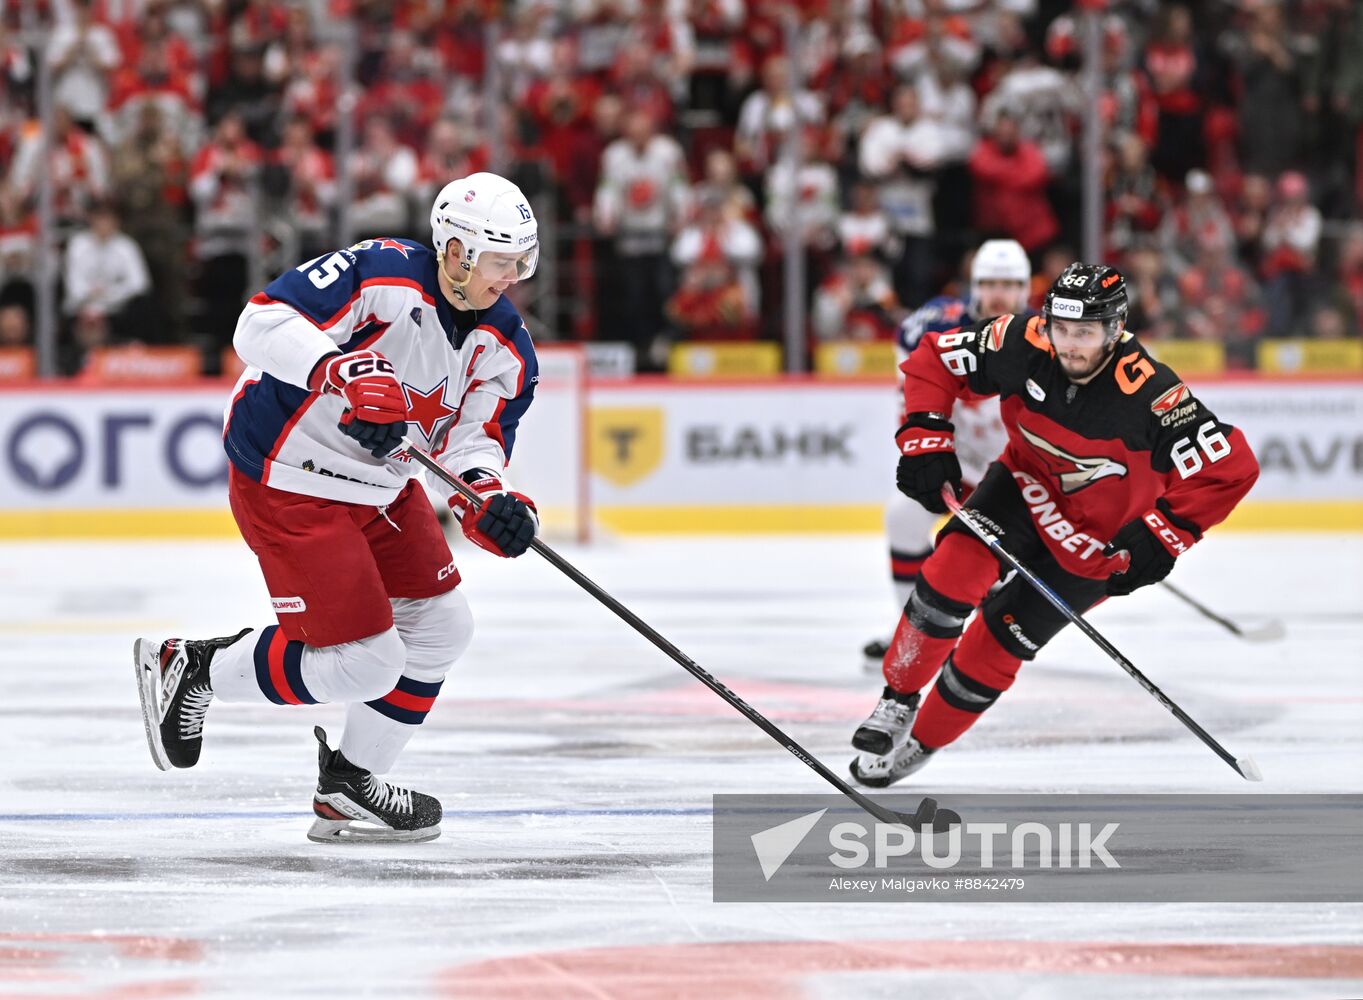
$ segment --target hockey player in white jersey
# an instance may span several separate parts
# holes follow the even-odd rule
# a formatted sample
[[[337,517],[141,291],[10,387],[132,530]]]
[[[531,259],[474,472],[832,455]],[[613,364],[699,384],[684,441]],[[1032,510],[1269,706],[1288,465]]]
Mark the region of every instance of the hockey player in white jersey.
[[[903,321],[897,335],[897,364],[901,366],[926,333],[947,331],[1001,314],[1026,314],[1032,269],[1024,248],[1014,240],[997,239],[983,242],[971,261],[969,300],[944,295],[931,299]],[[887,503],[885,518],[892,580],[898,607],[903,608],[913,590],[920,566],[933,550],[933,530],[939,518],[897,491]],[[998,399],[959,402],[954,413],[957,452],[967,490],[978,483],[989,463],[997,457],[1006,444],[1006,433],[1000,420]],[[865,645],[863,653],[865,671],[880,673],[889,644],[888,640],[875,639]],[[900,378],[900,396],[904,387]]]
[[[442,808],[435,798],[382,780],[434,703],[446,673],[471,641],[472,618],[450,550],[401,440],[405,433],[438,455],[484,498],[476,507],[457,495],[449,501],[468,539],[501,557],[523,555],[538,528],[534,504],[502,476],[538,378],[534,347],[517,311],[502,293],[535,272],[539,250],[536,220],[522,191],[501,176],[481,172],[445,185],[431,209],[432,248],[402,239],[369,239],[306,263],[276,279],[244,307],[233,344],[249,368],[236,384],[225,414],[224,444],[229,460],[229,499],[237,525],[260,563],[278,623],[211,640],[140,639],[133,655],[148,740],[157,767],[192,768],[200,756],[205,716],[212,701],[297,705],[338,702],[348,705],[340,747],[332,750],[318,727],[320,772],[310,838],[317,840],[428,840],[438,836]]]

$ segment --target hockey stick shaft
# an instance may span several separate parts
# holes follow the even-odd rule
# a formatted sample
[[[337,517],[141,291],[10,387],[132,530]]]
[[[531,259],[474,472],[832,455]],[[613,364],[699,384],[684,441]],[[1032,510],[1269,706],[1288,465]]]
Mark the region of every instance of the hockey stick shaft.
[[[529,547],[570,579],[762,730],[787,751],[814,771],[863,809],[882,822],[917,827],[931,822],[937,804],[930,798],[924,798],[913,816],[900,814],[878,804],[855,790],[810,754],[791,737],[702,668],[678,648],[541,540],[534,537]],[[483,501],[479,495],[408,438],[403,438],[404,446],[415,461],[476,506]]]
[[[1077,627],[1187,728],[1246,780],[1262,780],[1256,764],[1249,757],[1237,759],[1123,655],[1081,615],[1075,611],[1050,587],[1003,547],[997,536],[977,520],[959,502],[948,487],[944,487],[942,493],[948,509],[1000,558],[1012,567],[1067,619]]]
[[[1220,625],[1238,637],[1253,642],[1267,641],[1281,638],[1284,630],[1280,621],[1273,620],[1258,628],[1246,629],[1234,622],[1212,611],[1185,591],[1166,580],[1160,582],[1166,590],[1208,619]]]

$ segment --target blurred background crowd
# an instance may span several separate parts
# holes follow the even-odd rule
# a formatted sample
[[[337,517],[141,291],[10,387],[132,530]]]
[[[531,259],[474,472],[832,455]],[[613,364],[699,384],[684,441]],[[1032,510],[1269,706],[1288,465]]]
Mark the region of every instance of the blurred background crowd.
[[[449,179],[483,168],[507,173],[530,195],[542,227],[541,273],[516,293],[538,339],[628,344],[638,371],[664,368],[671,343],[780,339],[793,314],[807,343],[888,340],[905,312],[959,281],[969,250],[985,237],[1015,237],[1032,256],[1037,294],[1083,249],[1083,130],[1101,124],[1101,256],[1125,269],[1135,297],[1130,327],[1146,339],[1220,342],[1228,367],[1252,367],[1263,338],[1357,339],[1363,316],[1363,192],[1356,167],[1363,138],[1363,6],[1346,0],[1067,1],[1043,0],[295,0],[8,0],[0,27],[0,350],[31,347],[47,294],[58,348],[47,367],[79,374],[97,348],[126,343],[185,345],[205,373],[219,371],[242,301],[283,269],[367,236],[407,236],[427,243],[430,198]],[[1098,9],[1096,94],[1081,87],[1084,12]]]

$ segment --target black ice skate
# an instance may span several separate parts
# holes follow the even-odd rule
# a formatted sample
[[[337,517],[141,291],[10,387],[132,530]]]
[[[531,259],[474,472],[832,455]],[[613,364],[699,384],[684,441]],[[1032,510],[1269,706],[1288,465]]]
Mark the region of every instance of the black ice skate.
[[[308,833],[309,840],[325,843],[348,842],[422,842],[436,839],[440,835],[441,805],[434,797],[387,783],[369,771],[354,765],[338,750],[329,750],[324,729],[315,726],[314,733],[319,743],[319,781],[312,808],[317,817]]]
[[[144,638],[136,640],[134,646],[135,671],[149,748],[156,766],[162,770],[193,767],[199,760],[204,718],[213,696],[209,673],[209,662],[214,652],[232,645],[251,630],[244,629],[234,636],[203,640],[169,639],[162,641]]]
[[[887,755],[905,744],[919,706],[920,696],[918,692],[906,693],[897,692],[887,685],[884,689],[880,700],[871,714],[856,730],[851,741],[854,748],[874,756]]]
[[[875,639],[867,643],[863,648],[863,670],[869,674],[877,674],[882,672],[884,659],[889,649],[890,643],[886,640]]]
[[[923,746],[910,737],[907,742],[892,753],[880,756],[864,753],[853,759],[848,770],[857,782],[865,786],[879,788],[888,786],[923,768],[937,751]]]

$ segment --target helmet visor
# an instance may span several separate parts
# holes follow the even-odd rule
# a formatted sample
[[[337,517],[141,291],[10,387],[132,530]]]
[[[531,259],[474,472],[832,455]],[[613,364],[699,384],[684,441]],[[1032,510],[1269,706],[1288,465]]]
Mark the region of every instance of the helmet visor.
[[[473,271],[485,280],[493,282],[506,281],[519,281],[529,278],[535,273],[539,255],[539,247],[537,243],[518,253],[512,253],[486,250],[479,253],[472,265]]]

